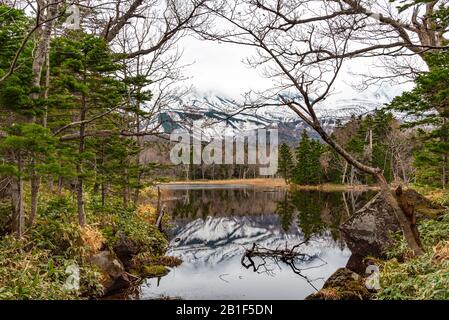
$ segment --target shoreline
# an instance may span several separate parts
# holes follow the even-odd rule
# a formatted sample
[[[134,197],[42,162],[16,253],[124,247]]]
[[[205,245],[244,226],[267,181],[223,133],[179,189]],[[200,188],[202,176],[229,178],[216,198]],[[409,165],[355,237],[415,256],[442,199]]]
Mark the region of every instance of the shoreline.
[[[287,184],[284,179],[269,178],[269,179],[260,178],[254,179],[241,179],[219,180],[194,180],[176,181],[165,183],[161,183],[161,185],[177,185],[181,186],[186,185],[245,185],[257,187],[265,187],[288,188],[295,190],[316,191],[332,192],[333,191],[379,191],[380,187],[373,185],[374,186],[366,185],[351,185],[331,184],[309,185],[305,185]]]

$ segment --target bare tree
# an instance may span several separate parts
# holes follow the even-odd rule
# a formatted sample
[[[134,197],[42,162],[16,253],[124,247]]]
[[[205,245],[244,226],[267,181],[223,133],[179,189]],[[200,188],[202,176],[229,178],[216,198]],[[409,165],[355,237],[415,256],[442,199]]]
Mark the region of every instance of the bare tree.
[[[145,146],[146,132],[156,135],[160,130],[161,125],[159,117],[160,113],[166,110],[186,93],[188,89],[179,87],[180,82],[185,79],[183,75],[183,67],[180,63],[182,52],[177,45],[179,37],[174,38],[170,41],[166,42],[157,49],[147,54],[137,55],[133,58],[126,57],[126,52],[142,52],[148,45],[153,46],[158,37],[154,35],[154,25],[158,23],[157,20],[142,19],[131,22],[125,26],[117,37],[117,45],[124,54],[122,75],[126,84],[126,78],[143,79],[142,83],[132,84],[129,93],[134,92],[133,97],[130,95],[128,103],[132,106],[131,110],[129,127],[135,132],[137,144],[140,150],[135,160],[137,168],[136,187],[133,198],[133,202],[137,203],[143,174],[139,167],[146,161],[142,157],[142,152]],[[154,15],[154,8],[149,7],[141,14],[147,17]],[[144,100],[143,96],[151,94],[151,100]]]
[[[367,17],[354,14],[339,14],[337,19],[328,18],[345,9],[337,3],[337,11],[333,6],[310,7],[302,1],[271,1],[272,9],[263,5],[269,1],[236,0],[223,2],[209,9],[214,12],[221,26],[219,30],[205,30],[199,31],[204,38],[218,41],[254,47],[258,53],[247,62],[255,68],[263,68],[265,75],[273,79],[277,84],[268,92],[258,93],[253,104],[257,108],[267,104],[290,108],[306,123],[318,133],[324,142],[328,144],[351,165],[362,172],[372,175],[379,183],[382,188],[384,198],[392,207],[402,227],[404,235],[410,248],[417,254],[423,253],[418,241],[414,236],[411,224],[408,222],[386,180],[381,169],[369,166],[359,160],[338,144],[324,129],[316,113],[316,107],[321,106],[332,91],[343,64],[351,50],[351,40],[359,29],[359,24]],[[289,22],[280,13],[282,9],[295,19],[294,23]],[[320,14],[316,15],[314,10],[320,10]],[[301,21],[297,17],[304,17]]]
[[[365,0],[305,0],[288,2],[280,0],[255,0],[250,2],[268,14],[276,16],[280,21],[277,27],[287,31],[295,26],[314,21],[344,21],[350,17],[354,22],[353,30],[348,39],[348,48],[343,52],[328,51],[325,47],[317,47],[313,53],[319,53],[311,63],[337,58],[372,58],[378,70],[372,73],[363,72],[362,74],[368,78],[364,82],[364,86],[389,80],[402,81],[406,78],[412,79],[420,72],[424,70],[426,65],[425,54],[447,48],[447,40],[446,35],[449,27],[446,21],[438,19],[435,15],[438,9],[448,5],[448,0],[426,1],[414,1],[406,6],[401,6],[405,1],[395,1],[383,0],[379,1]],[[333,25],[337,28],[327,30],[334,34],[338,34],[339,23]]]

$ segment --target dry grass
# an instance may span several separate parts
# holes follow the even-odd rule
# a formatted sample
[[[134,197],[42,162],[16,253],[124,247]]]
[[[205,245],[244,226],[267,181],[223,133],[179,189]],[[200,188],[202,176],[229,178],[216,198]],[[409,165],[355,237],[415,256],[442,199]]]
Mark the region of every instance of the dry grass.
[[[147,204],[143,205],[140,205],[137,211],[138,216],[144,220],[146,222],[151,225],[155,225],[157,220],[158,216],[156,209],[152,204]]]
[[[442,242],[437,245],[434,247],[433,248],[434,255],[432,260],[438,263],[449,260],[449,242],[445,241],[447,242]]]
[[[327,184],[313,185],[299,185],[293,184],[287,185],[284,179],[268,179],[261,178],[257,179],[241,179],[219,180],[206,180],[184,181],[172,182],[169,184],[180,185],[248,185],[258,187],[289,187],[296,190],[304,190],[332,192],[351,190],[360,191],[372,190],[377,191],[381,189],[377,186],[357,185],[350,186],[352,185]]]
[[[100,231],[94,227],[90,226],[86,226],[81,228],[81,237],[84,245],[88,247],[90,250],[90,254],[95,254],[99,252],[102,248],[106,242],[106,240]]]
[[[190,180],[173,182],[169,184],[182,185],[188,184],[197,185],[232,185],[236,184],[241,185],[246,185],[266,187],[285,187],[287,186],[284,179],[268,179],[260,178],[258,179],[240,179],[218,180],[200,180],[188,181]]]
[[[168,267],[176,267],[181,265],[183,261],[180,258],[171,256],[163,256],[157,258],[155,263],[161,265]]]
[[[294,185],[294,184],[290,186],[293,190],[320,191],[329,192],[338,192],[351,190],[352,191],[367,191],[371,190],[374,191],[378,191],[381,189],[377,186],[359,185],[350,185],[328,184],[323,184],[311,186],[305,185]]]

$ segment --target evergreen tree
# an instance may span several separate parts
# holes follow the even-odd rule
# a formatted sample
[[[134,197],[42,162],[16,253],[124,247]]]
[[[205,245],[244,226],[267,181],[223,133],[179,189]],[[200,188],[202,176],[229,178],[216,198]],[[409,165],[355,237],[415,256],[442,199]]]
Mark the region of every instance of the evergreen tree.
[[[55,149],[56,139],[48,129],[36,124],[16,124],[7,129],[6,136],[0,139],[0,151],[2,163],[0,166],[0,175],[6,175],[12,177],[14,181],[12,185],[14,189],[12,194],[13,214],[13,229],[20,239],[23,234],[25,225],[24,204],[24,182],[30,178],[30,173],[32,169],[41,174],[51,174],[58,169],[55,160]],[[36,166],[34,160],[39,160],[39,165]]]
[[[320,159],[323,153],[323,147],[319,141],[311,140],[308,135],[305,129],[302,134],[300,143],[296,150],[296,164],[293,175],[293,182],[297,184],[305,185],[309,184],[310,185],[319,184],[322,179],[323,171],[321,167]]]
[[[449,79],[449,53],[447,50],[438,54],[428,54],[426,60],[430,68],[429,72],[421,74],[417,79],[415,89],[402,95],[394,100],[389,107],[394,110],[406,113],[411,120],[406,123],[403,127],[410,128],[418,128],[418,135],[423,143],[423,147],[416,151],[415,165],[417,169],[417,177],[419,181],[447,188],[449,181],[449,91],[448,87]]]
[[[72,32],[69,37],[61,37],[54,40],[52,44],[51,59],[52,75],[55,79],[50,91],[49,104],[49,110],[58,112],[61,118],[59,109],[67,109],[66,117],[62,116],[62,120],[71,123],[73,118],[77,119],[72,125],[56,128],[58,132],[70,131],[73,135],[73,140],[78,140],[77,145],[73,147],[73,160],[75,164],[77,176],[76,187],[79,224],[86,225],[86,217],[84,205],[84,194],[85,184],[91,176],[96,177],[90,171],[96,168],[90,164],[95,163],[96,150],[89,147],[94,139],[101,139],[102,132],[107,135],[117,130],[117,123],[126,119],[121,118],[114,121],[112,111],[122,104],[126,92],[122,83],[117,79],[116,74],[120,67],[115,61],[115,56],[110,50],[105,41],[99,37],[85,34],[81,32]],[[97,116],[111,113],[111,121],[104,121],[105,117]],[[101,122],[92,121],[88,119],[101,119]],[[96,135],[90,130],[95,129]],[[56,126],[53,122],[50,126]]]
[[[283,143],[280,147],[279,152],[279,158],[278,162],[279,168],[279,172],[285,180],[288,184],[292,176],[292,172],[294,167],[293,158],[290,148],[287,144]]]

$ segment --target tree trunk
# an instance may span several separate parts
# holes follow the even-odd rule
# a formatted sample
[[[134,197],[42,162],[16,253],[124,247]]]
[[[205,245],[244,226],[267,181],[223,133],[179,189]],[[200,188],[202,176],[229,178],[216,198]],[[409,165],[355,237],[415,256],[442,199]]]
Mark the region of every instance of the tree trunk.
[[[58,196],[61,196],[62,194],[63,183],[63,179],[60,175],[58,178]]]
[[[11,184],[13,216],[13,220],[12,227],[13,231],[18,239],[23,238],[24,226],[24,213],[23,194],[24,184],[22,175],[23,171],[23,167],[22,156],[19,151],[17,158],[18,168],[18,176],[13,178]]]
[[[31,176],[31,210],[29,220],[29,225],[33,227],[36,217],[37,217],[38,203],[40,184],[40,178],[36,173],[34,166],[32,169]],[[35,162],[34,160],[33,158],[33,162]]]
[[[106,183],[103,181],[101,184],[101,199],[102,207],[105,207],[106,203],[107,190]]]
[[[41,80],[43,68],[45,64],[47,65],[46,86],[47,88],[49,86],[49,51],[51,35],[55,22],[52,18],[56,16],[60,4],[55,1],[48,2],[48,4],[40,0],[40,8],[44,8],[46,4],[46,14],[40,13],[43,15],[37,19],[45,19],[50,21],[43,25],[39,31],[40,37],[35,51],[32,65],[33,81],[33,87],[41,89]],[[30,227],[33,225],[37,214],[39,195],[40,179],[35,170],[36,160],[34,157],[32,160],[31,185],[31,210],[29,220]],[[31,94],[31,100],[37,100],[41,94],[37,90]],[[43,123],[45,128],[47,125],[47,112],[45,109]],[[32,116],[31,122],[36,122],[36,117]],[[48,95],[48,89],[46,88],[46,92],[45,95]]]
[[[123,206],[126,208],[130,207],[129,206],[130,187],[129,184],[129,171],[127,168],[128,164],[127,163],[123,163],[123,167],[125,167],[124,173],[125,179],[124,177],[123,196]]]
[[[79,174],[77,182],[77,198],[78,218],[79,223],[82,227],[86,225],[86,220],[84,204],[84,198],[83,194],[84,190],[83,185],[83,180],[80,175],[81,170],[81,166],[79,164],[77,167],[78,174]]]
[[[79,147],[79,155],[80,159],[78,159],[77,168],[77,188],[76,186],[77,194],[77,199],[78,217],[79,223],[82,227],[86,225],[86,219],[84,203],[84,188],[83,183],[84,183],[82,175],[83,174],[82,161],[82,157],[85,150],[85,136],[86,126],[84,122],[86,118],[87,108],[87,99],[84,93],[82,95],[82,101],[80,119],[81,125],[80,123],[80,128],[79,132],[80,136]],[[84,80],[86,80],[86,70],[84,70]]]
[[[141,153],[143,145],[143,138],[138,135],[137,138],[137,142],[139,150],[139,151],[136,156],[136,188],[134,194],[133,201],[135,205],[137,205],[139,201],[140,191],[141,187],[142,173],[140,169],[141,165]],[[140,118],[139,114],[136,114],[136,132],[139,134],[141,131],[141,125]],[[137,107],[137,108],[140,113],[140,105],[138,102]],[[139,92],[140,94],[140,89]]]

